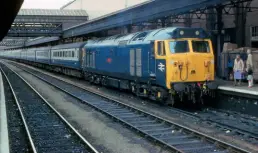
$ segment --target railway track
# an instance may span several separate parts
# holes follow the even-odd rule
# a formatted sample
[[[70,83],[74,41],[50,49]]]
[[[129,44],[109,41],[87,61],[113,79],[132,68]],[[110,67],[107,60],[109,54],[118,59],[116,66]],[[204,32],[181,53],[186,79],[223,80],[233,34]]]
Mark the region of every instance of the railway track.
[[[104,96],[79,87],[55,78],[34,70],[30,69],[20,68],[25,71],[46,82],[51,85],[80,100],[84,103],[109,116],[117,120],[147,137],[151,140],[158,142],[176,152],[192,152],[197,153],[220,152],[218,153],[227,152],[249,152],[245,150],[238,147],[222,141],[186,127],[151,114],[144,111],[122,103]]]
[[[189,120],[192,120],[198,124],[207,126],[207,128],[212,128],[218,130],[218,131],[234,137],[237,136],[239,139],[244,140],[249,143],[256,145],[258,145],[258,119],[254,119],[251,117],[247,115],[239,114],[238,113],[229,111],[213,109],[210,108],[204,111],[198,111],[197,113],[193,113],[179,109],[173,108],[162,108],[164,109],[172,115],[175,116],[180,114],[181,118],[183,116],[189,118]],[[33,73],[37,73],[40,75],[46,75],[39,72],[35,72],[35,70],[34,69]],[[22,66],[24,70],[28,71],[27,67]],[[21,66],[21,65],[14,64],[17,66]]]
[[[17,132],[10,135],[11,139],[11,150],[15,152],[32,152],[36,153],[47,152],[58,152],[63,153],[67,152],[82,153],[98,153],[98,151],[84,138],[71,126],[60,113],[56,110],[27,82],[20,76],[15,72],[10,69],[6,66],[1,63],[1,70],[4,75],[6,80],[5,85],[6,89],[11,92],[6,95],[10,98],[8,104],[7,110],[14,114],[8,115],[14,123],[10,123],[17,127],[15,128],[11,128],[9,132],[12,134],[13,130]],[[19,139],[25,136],[22,142]],[[15,114],[15,116],[11,115]],[[21,131],[17,130],[21,129]]]
[[[258,121],[256,121],[251,118],[243,117],[239,115],[240,116],[234,116],[234,113],[230,112],[226,113],[223,113],[218,110],[211,110],[207,109],[207,110],[194,113],[188,112],[183,110],[175,109],[169,109],[169,111],[173,114],[180,114],[186,117],[188,117],[195,120],[196,124],[200,123],[201,124],[208,126],[215,129],[219,131],[225,132],[225,134],[234,136],[238,136],[239,138],[247,141],[255,145],[258,145],[258,129],[257,131],[258,125]]]
[[[22,119],[20,113],[19,113],[17,104],[14,97],[12,93],[12,90],[3,74],[2,77],[4,87],[4,91],[6,102],[7,121],[9,140],[9,151],[14,153],[15,152],[27,152],[31,151],[29,140],[28,136],[26,134],[26,130],[22,121]]]

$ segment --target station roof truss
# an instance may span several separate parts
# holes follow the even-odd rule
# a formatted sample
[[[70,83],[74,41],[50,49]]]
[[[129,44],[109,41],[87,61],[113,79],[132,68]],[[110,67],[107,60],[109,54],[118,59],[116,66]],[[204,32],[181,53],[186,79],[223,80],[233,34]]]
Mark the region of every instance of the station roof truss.
[[[166,23],[180,23],[185,22],[186,19],[192,19],[207,20],[207,16],[210,15],[216,15],[217,13],[216,7],[205,7],[207,8],[202,8],[190,11],[186,14],[185,13],[181,13],[166,17],[162,18],[166,20]],[[253,7],[252,8],[251,3],[253,0],[243,0],[239,1],[239,0],[237,1],[231,1],[228,3],[223,4],[225,5],[220,5],[220,6],[222,9],[222,14],[225,15],[236,15],[237,13],[236,9],[238,8],[242,8],[245,9],[244,12],[248,12],[257,11],[258,9],[258,7]],[[154,21],[148,22],[150,23],[155,22],[157,23],[155,19]],[[243,5],[238,5],[241,4]]]
[[[236,7],[238,3],[250,2],[253,0],[208,0],[210,1],[204,0],[197,0],[193,1],[185,0],[180,1],[174,0],[152,0],[123,10],[92,20],[86,22],[77,26],[72,27],[65,30],[63,36],[65,38],[70,37],[74,37],[100,31],[109,29],[117,27],[125,26],[139,23],[144,22],[151,21],[163,18],[172,18],[175,20],[172,22],[180,22],[176,19],[181,17],[177,17],[183,14],[187,14],[191,13],[195,18],[202,18],[202,14],[208,14],[207,10],[212,8],[223,7],[226,14],[228,8]]]
[[[186,19],[194,19],[207,20],[210,16],[210,20],[215,24],[217,24],[215,20],[216,20],[217,8],[221,8],[224,15],[234,15],[237,13],[236,8],[244,7],[246,11],[250,12],[258,8],[253,7],[249,4],[251,4],[252,0],[199,0],[189,2],[188,0],[177,1],[171,0],[158,0],[154,1],[150,1],[113,13],[84,23],[65,30],[63,32],[58,28],[58,23],[56,23],[57,26],[52,26],[52,29],[47,26],[41,30],[43,28],[36,28],[28,35],[31,36],[39,31],[36,35],[40,34],[43,36],[47,36],[38,39],[29,41],[25,43],[25,46],[37,45],[42,43],[46,43],[55,41],[62,40],[61,34],[64,39],[74,38],[84,36],[91,33],[98,32],[111,29],[130,25],[131,26],[136,25],[161,24],[161,20],[164,20],[166,25],[177,23],[186,22]],[[14,32],[11,31],[11,34],[15,35],[19,30],[19,26],[18,31]],[[54,19],[57,16],[53,15],[52,14],[53,20],[58,21]],[[26,12],[28,16],[28,14],[34,14],[31,12]],[[211,18],[210,15],[214,15],[216,17]],[[40,27],[39,23],[36,27]],[[49,15],[48,21],[51,17]],[[147,11],[151,9],[153,11]],[[36,17],[34,20],[38,20]],[[34,22],[40,22],[39,20]],[[49,32],[45,35],[43,34]]]

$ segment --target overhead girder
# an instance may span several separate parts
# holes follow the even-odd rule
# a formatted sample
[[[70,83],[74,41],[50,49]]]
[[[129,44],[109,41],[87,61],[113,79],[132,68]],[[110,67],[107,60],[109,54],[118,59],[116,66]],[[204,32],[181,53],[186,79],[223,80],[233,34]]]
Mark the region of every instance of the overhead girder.
[[[0,42],[0,46],[23,46],[27,40],[25,37],[24,39],[18,38],[5,38]]]
[[[215,24],[216,20],[217,10],[215,9],[219,6],[212,6],[214,7],[208,7],[194,10],[187,13],[183,13],[165,17],[163,18],[151,21],[148,21],[148,23],[150,23],[160,25],[163,27],[165,25],[169,26],[174,23],[182,23],[186,25],[186,26],[190,26],[190,24],[194,22],[191,21],[196,19],[199,20],[208,20],[214,23],[212,24]],[[251,0],[238,0],[236,1],[230,1],[230,2],[223,5],[221,5],[218,7],[222,8],[222,15],[236,15],[236,13],[232,10],[235,8],[240,6],[237,5],[243,3],[247,3],[245,6],[249,13],[253,9],[258,9],[258,7],[251,7],[249,4],[253,1]],[[216,17],[210,17],[214,15]],[[212,18],[211,20],[208,18]]]
[[[13,24],[10,29],[8,33],[8,36],[17,37],[31,37],[48,36],[61,36],[62,34],[62,23],[13,23]]]
[[[237,14],[233,12],[232,11],[232,8],[237,6],[237,4],[240,4],[245,2],[249,3],[253,0],[243,0],[239,1],[231,1],[228,3],[221,5],[217,5],[215,6],[202,8],[193,10],[186,13],[182,13],[164,17],[162,18],[144,22],[140,23],[136,23],[121,27],[127,29],[127,33],[130,33],[133,26],[138,26],[141,28],[140,29],[146,26],[149,26],[151,30],[151,26],[158,26],[160,27],[171,26],[176,23],[184,24],[186,26],[190,27],[190,25],[196,23],[192,20],[196,20],[198,22],[197,20],[206,20],[210,22],[211,22],[211,24],[206,26],[208,30],[218,30],[218,24],[216,20],[217,16],[217,9],[218,7],[222,9],[222,15],[229,15],[229,12],[232,12],[231,16]],[[250,10],[250,7],[251,6],[248,5],[244,6]],[[103,34],[97,34],[100,36]],[[219,23],[222,24],[224,23]]]

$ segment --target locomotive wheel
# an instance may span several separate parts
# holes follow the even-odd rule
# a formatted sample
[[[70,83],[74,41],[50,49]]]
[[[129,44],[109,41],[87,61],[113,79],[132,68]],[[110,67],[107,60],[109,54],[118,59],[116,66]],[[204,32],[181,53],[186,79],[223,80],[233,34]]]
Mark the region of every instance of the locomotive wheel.
[[[176,103],[175,98],[176,97],[171,94],[171,104],[173,108],[175,104]]]
[[[170,106],[174,107],[176,103],[175,95],[169,94],[169,98],[168,96],[166,104],[168,105],[172,105]]]

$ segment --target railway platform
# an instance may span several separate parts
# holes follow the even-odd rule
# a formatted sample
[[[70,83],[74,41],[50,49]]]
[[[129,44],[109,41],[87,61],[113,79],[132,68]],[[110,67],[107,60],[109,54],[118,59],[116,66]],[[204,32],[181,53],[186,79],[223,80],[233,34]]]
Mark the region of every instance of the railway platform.
[[[234,86],[234,82],[233,81],[217,80],[219,84],[218,90],[219,88],[220,92],[224,92],[240,95],[244,97],[246,96],[251,97],[249,96],[258,98],[258,86],[256,83],[252,88],[248,88],[248,86],[246,82],[242,82],[240,86]]]
[[[258,106],[258,84],[254,84],[253,88],[248,88],[248,86],[246,82],[241,82],[243,83],[239,86],[234,86],[234,82],[232,81],[228,81],[216,79],[219,84],[218,91],[218,98],[216,102],[216,108],[225,109],[232,111],[243,113],[258,117],[258,110],[257,112]]]
[[[0,73],[0,136],[1,134],[0,143],[0,152],[10,153],[9,152],[9,141],[8,134],[7,117],[5,101],[5,96],[4,91],[3,80],[1,72]]]

